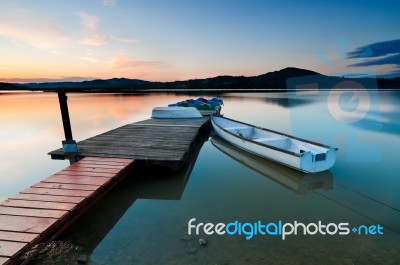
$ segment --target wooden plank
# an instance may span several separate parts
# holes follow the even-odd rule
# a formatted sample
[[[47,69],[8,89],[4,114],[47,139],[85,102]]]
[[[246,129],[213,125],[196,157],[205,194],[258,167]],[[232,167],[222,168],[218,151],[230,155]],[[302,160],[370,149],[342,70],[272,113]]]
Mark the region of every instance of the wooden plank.
[[[127,166],[128,164],[124,162],[120,162],[106,161],[99,161],[85,160],[81,160],[77,163],[86,163],[94,165],[104,165],[121,166]]]
[[[80,142],[78,143],[82,143],[85,141],[100,140],[104,140],[102,141],[113,139],[117,141],[122,141],[139,142],[144,140],[147,141],[151,141],[151,140],[155,141],[160,142],[163,140],[168,139],[171,141],[185,141],[192,138],[197,132],[193,132],[191,133],[185,134],[185,137],[179,137],[182,136],[178,132],[165,134],[161,135],[156,132],[145,132],[138,134],[140,133],[134,132],[127,132],[127,133],[119,135],[115,135],[111,134],[101,135],[86,139],[86,140]],[[141,138],[138,137],[140,136]]]
[[[20,193],[34,194],[51,195],[70,196],[83,197],[87,197],[94,193],[92,192],[94,191],[78,190],[72,190],[56,189],[36,188],[29,188],[25,190]]]
[[[0,214],[7,215],[27,216],[36,217],[37,217],[60,218],[69,212],[66,211],[55,210],[39,209],[18,208],[16,207],[5,207],[1,205],[0,206]]]
[[[40,234],[53,225],[59,219],[49,218],[42,218],[34,217],[18,216],[0,215],[0,230],[2,231],[19,232],[36,233]]]
[[[97,190],[100,186],[94,185],[86,185],[72,184],[52,183],[41,182],[31,186],[34,188],[45,188],[54,189],[73,190],[80,190],[93,191]],[[76,197],[77,200],[79,200],[79,198],[84,198],[84,196],[80,197]],[[58,197],[65,198],[62,196],[56,196]],[[41,195],[36,195],[39,196]],[[73,202],[75,201],[70,201]]]
[[[73,171],[63,170],[53,175],[65,175],[74,176],[72,175],[79,176],[96,177],[100,177],[111,178],[115,176],[115,174],[111,173],[98,172],[80,171]]]
[[[182,156],[175,156],[177,155],[171,156],[163,156],[155,154],[137,154],[115,153],[107,153],[101,152],[89,151],[87,152],[83,152],[79,155],[86,156],[100,156],[100,157],[104,155],[111,156],[116,158],[123,157],[131,157],[136,160],[161,161],[180,161],[182,160]]]
[[[118,162],[125,163],[129,164],[133,162],[132,159],[124,158],[119,158],[101,157],[85,157],[84,160],[87,161],[101,161],[114,162]]]
[[[15,242],[4,241],[0,241],[0,256],[7,257],[11,258],[12,257],[17,253],[21,251],[26,247],[27,247],[27,243]]]
[[[0,257],[0,265],[7,265],[10,260],[9,258]]]
[[[116,172],[122,171],[120,170],[126,166],[120,165],[112,165],[96,164],[90,163],[91,161],[83,162],[78,162],[74,164],[75,169],[78,168],[83,168],[81,169],[90,168],[96,168],[111,169],[115,169],[119,170]]]
[[[196,125],[180,125],[168,124],[164,124],[148,123],[144,123],[142,124],[136,124],[136,126],[148,126],[165,127],[187,127],[185,128],[190,127],[197,128],[200,126]],[[135,125],[134,123],[133,125]]]
[[[92,185],[96,185],[100,186],[103,185],[110,180],[109,178],[101,177],[89,177],[85,176],[69,175],[54,175],[49,177],[42,181],[43,182],[60,183],[71,184]]]
[[[17,207],[26,208],[41,209],[60,210],[69,211],[73,209],[77,204],[70,203],[50,202],[31,201],[23,200],[17,200],[7,199],[1,203],[1,206]]]
[[[87,172],[106,173],[110,173],[114,175],[122,170],[120,169],[122,168],[109,168],[91,167],[86,167],[74,164],[74,165],[71,166],[61,171],[72,171]]]
[[[24,194],[20,193],[12,197],[12,199],[17,200],[27,200],[38,201],[57,202],[75,203],[79,203],[85,199],[85,197],[80,197],[60,196],[43,195],[29,194]]]
[[[96,139],[85,140],[80,143],[80,145],[104,145],[125,146],[129,146],[129,148],[133,148],[139,146],[146,146],[157,147],[161,148],[167,146],[175,145],[184,146],[189,146],[193,139],[187,139],[183,138],[177,139],[169,139],[168,141],[165,139],[157,139],[149,140],[142,138],[140,142],[139,140],[130,138],[126,139],[115,138],[111,143],[110,139],[100,138],[94,138]]]
[[[209,117],[202,117],[204,118],[192,119],[179,119],[179,121],[178,121],[175,119],[149,119],[145,120],[130,124],[131,125],[140,125],[149,123],[156,124],[160,124],[158,125],[165,124],[173,124],[175,123],[192,125],[196,125],[200,126],[205,123],[209,120]]]
[[[0,241],[8,241],[21,242],[28,243],[34,241],[39,235],[40,234],[28,233],[10,232],[4,231],[0,231]]]
[[[165,127],[152,127],[154,128],[133,129],[128,129],[111,132],[101,135],[102,137],[107,136],[123,136],[127,137],[132,136],[137,136],[142,135],[144,136],[149,134],[155,137],[155,138],[159,138],[165,136],[169,136],[177,138],[180,136],[190,137],[195,134],[197,133],[197,128],[170,128],[167,130],[165,130]],[[98,137],[96,136],[91,139]]]
[[[168,158],[169,156],[174,157],[177,159],[181,158],[186,152],[186,149],[185,151],[181,150],[165,150],[153,149],[137,150],[139,149],[133,150],[127,150],[108,148],[99,148],[95,147],[95,148],[87,150],[83,150],[79,153],[81,154],[92,153],[97,153],[114,155],[118,154],[119,155],[124,155],[127,157],[134,157],[138,156],[151,157]],[[99,173],[101,172],[96,172]]]
[[[87,157],[89,156],[94,157],[104,157],[104,156],[116,158],[123,158],[130,157],[138,161],[145,161],[157,163],[161,163],[163,162],[175,164],[175,163],[179,163],[184,158],[181,156],[161,156],[156,154],[144,155],[136,154],[132,155],[113,153],[98,152],[90,151],[80,152],[80,156]],[[63,151],[56,152],[54,151],[50,154],[56,156],[65,157]]]
[[[184,151],[188,150],[189,145],[175,144],[175,145],[168,142],[161,144],[155,144],[151,142],[148,143],[144,142],[127,146],[125,142],[120,145],[115,143],[104,144],[100,144],[96,143],[92,144],[80,144],[80,151],[95,149],[112,150],[114,149],[132,151],[130,150],[138,151],[159,152],[163,153],[174,152],[175,150],[180,151]]]
[[[88,140],[95,140],[99,137],[98,139],[107,139],[108,137],[108,140],[114,139],[118,139],[127,141],[130,140],[131,142],[146,141],[150,141],[153,139],[161,139],[173,141],[173,140],[178,141],[183,139],[184,140],[191,139],[198,133],[194,132],[189,132],[185,133],[180,131],[174,132],[170,132],[167,134],[160,134],[156,132],[148,131],[144,132],[121,132],[117,134],[109,134],[100,136],[97,136],[93,138],[89,138]]]

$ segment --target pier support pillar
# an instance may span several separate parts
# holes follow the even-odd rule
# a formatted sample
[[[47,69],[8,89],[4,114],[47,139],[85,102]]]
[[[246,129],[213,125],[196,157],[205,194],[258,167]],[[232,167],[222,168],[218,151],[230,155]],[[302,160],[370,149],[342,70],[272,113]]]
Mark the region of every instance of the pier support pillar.
[[[68,107],[67,98],[65,91],[59,91],[58,94],[59,101],[62,119],[65,137],[65,141],[62,141],[63,149],[65,154],[68,154],[70,163],[71,164],[75,163],[77,160],[78,149],[76,141],[73,140],[71,125],[70,120]]]

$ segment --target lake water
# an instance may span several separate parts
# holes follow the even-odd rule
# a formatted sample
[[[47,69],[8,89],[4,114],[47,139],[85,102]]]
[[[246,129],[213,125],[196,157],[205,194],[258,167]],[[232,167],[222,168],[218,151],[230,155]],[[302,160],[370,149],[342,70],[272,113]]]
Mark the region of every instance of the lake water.
[[[224,99],[223,114],[227,117],[339,147],[337,162],[329,171],[318,174],[305,175],[273,163],[249,156],[213,136],[204,136],[198,143],[199,152],[194,154],[194,162],[175,172],[156,169],[138,169],[100,202],[59,239],[79,249],[68,247],[50,257],[43,256],[35,264],[73,264],[81,253],[89,254],[90,264],[400,264],[400,177],[399,173],[400,127],[400,92],[349,93],[351,92],[324,92],[314,95],[307,93],[225,93],[217,96]],[[64,137],[57,96],[51,93],[0,93],[0,198],[4,199],[35,183],[68,165],[67,161],[52,161],[46,153],[60,147]],[[68,98],[74,139],[81,140],[125,124],[149,118],[152,108],[192,97],[198,96],[167,94],[135,95],[103,94],[71,94]],[[241,222],[270,222],[335,223],[348,222],[350,228],[362,226],[383,225],[383,235],[359,235],[352,232],[348,235],[292,235],[283,240],[280,236],[256,235],[248,241],[245,235],[187,235],[188,221],[195,217],[197,222],[227,223],[237,220]],[[198,238],[206,238],[207,246],[199,247]]]

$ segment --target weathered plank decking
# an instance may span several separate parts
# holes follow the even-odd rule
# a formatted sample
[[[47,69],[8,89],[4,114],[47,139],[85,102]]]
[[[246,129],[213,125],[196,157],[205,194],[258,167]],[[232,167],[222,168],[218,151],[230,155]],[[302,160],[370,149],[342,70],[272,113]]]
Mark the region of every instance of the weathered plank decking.
[[[55,234],[59,233],[68,225],[76,219],[103,195],[121,180],[130,171],[133,164],[133,159],[86,157],[78,162],[51,176],[14,196],[0,203],[0,265],[9,264],[16,264],[20,256],[27,250],[34,245],[50,238]]]
[[[135,123],[129,124],[82,141],[78,142],[79,156],[84,157],[88,156],[95,157],[131,158],[138,162],[147,162],[152,164],[173,167],[178,167],[183,164],[191,145],[195,139],[200,129],[209,121],[208,117],[197,119],[150,119]],[[66,159],[62,149],[58,149],[49,153],[53,159]]]

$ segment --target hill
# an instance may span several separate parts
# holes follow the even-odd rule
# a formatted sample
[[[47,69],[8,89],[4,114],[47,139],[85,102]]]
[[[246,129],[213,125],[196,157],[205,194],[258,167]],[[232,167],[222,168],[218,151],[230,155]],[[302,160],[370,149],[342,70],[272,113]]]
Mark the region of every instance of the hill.
[[[242,76],[219,76],[210,78],[186,80],[187,81],[161,82],[154,82],[136,79],[118,78],[114,78],[105,80],[99,79],[89,81],[77,82],[56,82],[40,83],[16,84],[0,83],[0,89],[21,89],[34,90],[53,91],[61,89],[68,91],[86,91],[129,92],[148,90],[152,89],[163,90],[208,90],[212,89],[216,90],[221,89],[227,90],[231,89],[250,90],[254,89],[277,90],[286,89],[287,80],[291,78],[305,77],[316,78],[323,84],[329,87],[333,84],[346,80],[353,80],[368,84],[372,84],[370,88],[375,88],[377,82],[379,88],[400,88],[400,78],[386,79],[379,79],[375,83],[375,79],[369,78],[346,78],[342,77],[326,76],[309,70],[290,67],[281,70],[250,77]]]

